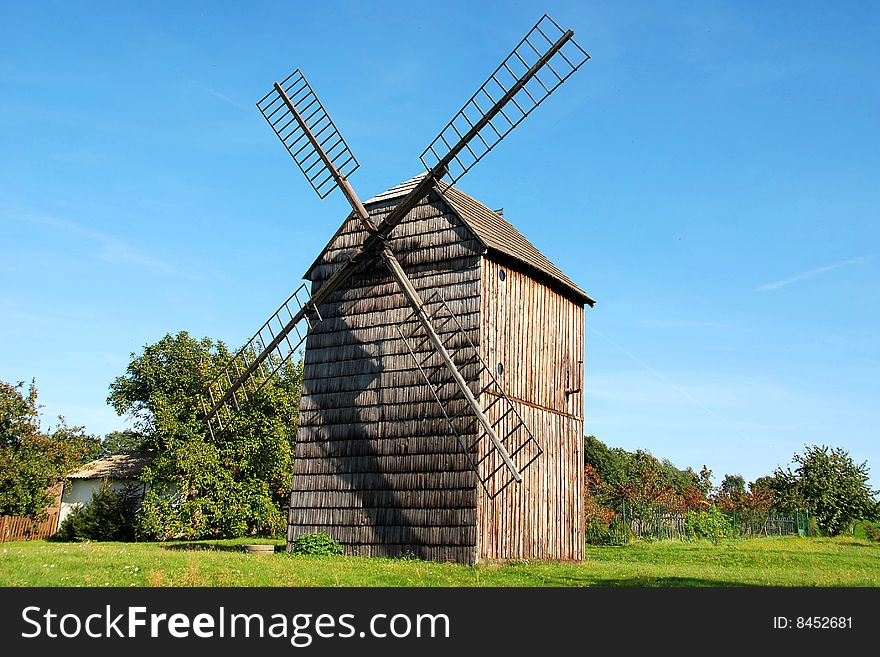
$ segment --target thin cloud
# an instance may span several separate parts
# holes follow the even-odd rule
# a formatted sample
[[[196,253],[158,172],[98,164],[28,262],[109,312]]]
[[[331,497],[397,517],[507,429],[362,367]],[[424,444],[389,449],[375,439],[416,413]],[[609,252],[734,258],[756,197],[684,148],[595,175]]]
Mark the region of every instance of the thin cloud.
[[[192,79],[187,79],[187,82],[191,85],[196,87],[240,109],[244,109],[245,107],[237,101],[211,87],[202,83]]]
[[[137,251],[122,240],[102,232],[91,229],[77,223],[62,219],[44,216],[23,216],[23,220],[35,225],[44,226],[56,229],[80,236],[97,244],[99,248],[96,254],[97,258],[109,263],[148,268],[168,273],[175,273],[174,267],[170,264]]]
[[[828,272],[844,267],[862,264],[870,260],[873,256],[863,256],[856,258],[842,261],[800,273],[791,277],[777,281],[765,284],[755,288],[754,292],[763,292],[776,290],[797,282],[803,281]]]
[[[683,397],[696,407],[713,417],[739,436],[745,442],[752,444],[759,444],[755,440],[745,435],[741,431],[725,418],[701,403],[689,392],[677,385],[661,372],[652,367],[619,344],[606,336],[585,322],[585,328],[604,340],[630,359],[662,381],[672,390]]]
[[[715,328],[727,328],[726,324],[712,321],[690,320],[664,319],[646,319],[639,322],[642,326],[650,328],[669,329],[673,329],[680,328],[684,329]]]

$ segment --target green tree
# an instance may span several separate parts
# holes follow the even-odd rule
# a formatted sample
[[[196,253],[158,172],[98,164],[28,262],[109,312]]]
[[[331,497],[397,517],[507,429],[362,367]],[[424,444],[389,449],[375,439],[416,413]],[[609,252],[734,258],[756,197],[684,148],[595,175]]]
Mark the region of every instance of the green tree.
[[[111,432],[105,435],[101,441],[101,445],[103,453],[108,455],[144,449],[148,445],[145,437],[138,432],[130,429]]]
[[[789,487],[794,489],[815,518],[819,529],[831,536],[838,535],[851,526],[854,521],[862,519],[871,520],[877,517],[876,492],[869,487],[869,470],[866,462],[856,464],[845,449],[814,445],[806,446],[803,454],[795,454],[793,458],[794,470],[788,469],[784,471],[777,469],[774,475],[789,483]]]
[[[721,490],[729,495],[733,495],[745,493],[746,489],[746,483],[744,477],[738,474],[725,474],[720,486]]]
[[[708,496],[714,486],[712,480],[713,474],[712,470],[708,468],[708,466],[704,464],[697,476],[697,485],[704,495]]]
[[[85,433],[83,427],[68,427],[63,417],[58,417],[58,426],[48,432],[42,432],[40,425],[37,387],[33,381],[25,394],[23,381],[15,385],[0,381],[0,514],[38,517],[51,502],[47,490],[78,466],[96,457],[101,452],[98,439]]]
[[[763,476],[756,479],[749,485],[752,494],[759,494],[769,498],[769,507],[778,511],[789,513],[807,508],[807,505],[800,495],[797,485],[796,477],[790,472],[785,472],[778,468],[772,476]]]
[[[120,415],[129,415],[143,440],[143,446],[157,451],[154,460],[141,477],[150,487],[138,515],[141,535],[161,539],[272,534],[284,526],[281,509],[292,484],[293,450],[296,435],[301,384],[301,364],[286,363],[260,391],[251,391],[247,400],[239,396],[240,410],[224,419],[224,426],[211,436],[202,417],[200,395],[231,358],[223,342],[193,339],[184,331],[147,346],[139,357],[133,354],[126,373],[111,384],[108,401]]]
[[[631,509],[635,506],[645,507],[660,504],[667,506],[689,507],[696,506],[705,499],[698,475],[690,469],[681,470],[667,459],[660,461],[646,451],[640,450],[629,452],[620,448],[609,448],[594,436],[589,435],[584,438],[584,465],[596,473],[599,482],[595,496],[598,502],[617,510],[625,502]]]

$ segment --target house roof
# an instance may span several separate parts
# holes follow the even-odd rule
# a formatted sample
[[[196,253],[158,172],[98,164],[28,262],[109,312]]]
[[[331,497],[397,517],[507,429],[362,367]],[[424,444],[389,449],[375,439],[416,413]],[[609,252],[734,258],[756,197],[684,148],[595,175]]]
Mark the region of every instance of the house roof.
[[[144,468],[150,464],[154,455],[153,450],[141,450],[111,455],[89,462],[73,472],[67,475],[67,479],[101,479],[105,478],[116,479],[135,479],[139,477]]]
[[[593,306],[595,301],[546,257],[513,226],[500,215],[472,197],[442,181],[433,188],[466,225],[487,250],[510,258],[547,277],[586,304]],[[410,192],[426,174],[421,174],[363,202],[369,211],[371,205],[382,204],[404,196]],[[333,243],[345,226],[344,221],[342,226],[332,238],[325,249]],[[320,256],[305,274],[306,279],[320,260]]]

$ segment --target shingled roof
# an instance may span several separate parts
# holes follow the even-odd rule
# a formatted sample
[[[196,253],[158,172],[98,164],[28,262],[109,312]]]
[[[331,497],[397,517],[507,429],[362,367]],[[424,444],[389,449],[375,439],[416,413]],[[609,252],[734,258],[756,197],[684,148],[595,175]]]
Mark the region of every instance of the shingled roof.
[[[545,276],[584,303],[593,306],[595,301],[584,291],[560,270],[515,228],[500,215],[475,199],[452,186],[442,182],[433,188],[446,202],[455,213],[470,229],[487,250],[511,258],[541,275]],[[425,175],[421,174],[367,200],[364,204],[369,211],[369,206],[390,201],[407,195]],[[320,256],[306,274],[305,279],[320,259]],[[327,244],[332,244],[339,232]]]
[[[116,479],[137,479],[145,467],[151,463],[153,456],[153,451],[143,450],[111,455],[89,462],[67,476],[68,479],[101,479],[105,478]]]

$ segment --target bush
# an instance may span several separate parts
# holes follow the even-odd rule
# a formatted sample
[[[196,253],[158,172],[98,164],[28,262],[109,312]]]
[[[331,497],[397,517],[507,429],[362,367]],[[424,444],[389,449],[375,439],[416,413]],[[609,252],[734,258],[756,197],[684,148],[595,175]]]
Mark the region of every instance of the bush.
[[[603,546],[622,546],[627,544],[627,535],[624,529],[620,529],[608,528],[603,530],[592,532],[586,534],[586,542],[588,545]]]
[[[189,484],[182,483],[183,492],[164,486],[161,479],[151,479],[157,483],[149,490],[137,515],[137,532],[140,537],[151,540],[222,538],[253,536],[273,537],[283,532],[287,525],[283,514],[274,502],[271,494],[264,482],[250,481],[238,482],[225,477],[220,481],[214,480],[211,495],[205,495],[198,491],[194,491]]]
[[[708,538],[717,544],[722,537],[733,535],[734,531],[730,520],[721,510],[712,505],[708,510],[688,513],[688,532],[692,538]]]
[[[863,526],[864,531],[867,538],[872,541],[876,541],[880,542],[880,527],[870,524],[866,522]]]
[[[613,518],[607,523],[594,517],[589,517],[586,522],[585,533],[585,540],[587,544],[603,546],[620,546],[627,544],[627,527],[621,522],[619,518]]]
[[[140,484],[132,484],[118,490],[112,489],[105,478],[99,492],[95,494],[89,504],[74,509],[64,520],[54,538],[63,541],[84,540],[115,541],[132,541],[136,539],[135,524],[135,517],[140,501]]]
[[[343,555],[343,549],[340,542],[324,532],[309,534],[303,534],[293,541],[290,552],[297,555],[324,556]]]

